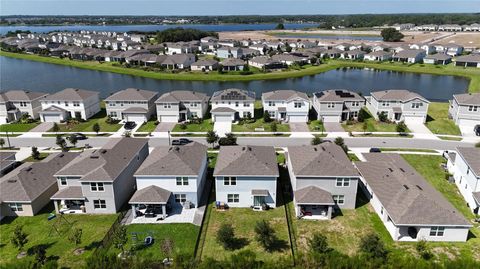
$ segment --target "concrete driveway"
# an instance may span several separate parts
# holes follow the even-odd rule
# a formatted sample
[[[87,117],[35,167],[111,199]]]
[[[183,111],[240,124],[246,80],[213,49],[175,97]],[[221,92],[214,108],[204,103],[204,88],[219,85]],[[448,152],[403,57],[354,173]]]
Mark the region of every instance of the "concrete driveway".
[[[406,123],[407,127],[411,130],[410,131],[414,133],[414,137],[417,138],[422,138],[435,139],[439,139],[422,123],[414,123],[408,122],[410,123]]]
[[[219,137],[225,137],[226,132],[227,133],[230,133],[232,129],[231,126],[232,123],[228,122],[215,122],[214,125],[214,130]]]
[[[175,122],[160,122],[155,129],[154,132],[165,132],[172,131],[176,124]]]
[[[291,133],[292,132],[310,132],[310,131],[307,124],[306,123],[296,122],[290,122],[289,124]]]
[[[324,122],[324,127],[326,132],[345,132],[345,131],[341,125],[341,123],[333,122]]]
[[[53,122],[44,122],[31,129],[29,132],[46,132],[52,128],[54,124]]]

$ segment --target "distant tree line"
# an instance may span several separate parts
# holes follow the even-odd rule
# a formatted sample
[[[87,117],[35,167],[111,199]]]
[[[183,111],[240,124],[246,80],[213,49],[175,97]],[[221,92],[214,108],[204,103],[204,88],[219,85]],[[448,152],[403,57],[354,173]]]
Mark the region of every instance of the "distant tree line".
[[[218,33],[215,32],[205,31],[195,29],[173,28],[162,31],[156,32],[156,40],[158,43],[171,42],[187,41],[198,40],[204,37],[211,36],[218,38]]]

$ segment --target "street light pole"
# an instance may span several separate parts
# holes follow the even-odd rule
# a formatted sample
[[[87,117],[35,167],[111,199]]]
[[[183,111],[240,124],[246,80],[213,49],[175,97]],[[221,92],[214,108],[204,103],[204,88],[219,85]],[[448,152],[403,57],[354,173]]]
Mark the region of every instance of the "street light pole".
[[[8,148],[11,148],[10,139],[9,141],[8,131],[4,132],[6,133],[7,142],[8,144]]]
[[[167,131],[168,135],[168,139],[169,145],[171,145],[170,136],[170,130]]]

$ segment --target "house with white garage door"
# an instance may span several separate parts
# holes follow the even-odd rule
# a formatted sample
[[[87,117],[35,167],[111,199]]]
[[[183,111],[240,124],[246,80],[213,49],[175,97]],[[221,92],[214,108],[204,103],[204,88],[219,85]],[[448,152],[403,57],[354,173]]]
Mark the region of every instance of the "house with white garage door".
[[[214,93],[211,99],[211,104],[212,108],[211,113],[213,122],[232,122],[237,120],[241,118],[245,118],[249,116],[254,117],[254,112],[255,92],[232,88],[219,91]]]
[[[355,92],[342,89],[335,89],[331,90],[327,90],[320,92],[314,93],[313,98],[313,106],[317,115],[317,119],[326,122],[340,122],[352,119],[357,119],[359,111],[365,104],[365,99],[357,93]]]
[[[39,114],[38,114],[41,109],[41,105],[40,101],[48,95],[48,94],[40,92],[34,92],[22,90],[11,90],[4,92],[0,92],[0,124],[3,124],[13,122],[20,120],[23,114],[29,115],[33,119],[39,119]]]
[[[453,95],[453,100],[450,101],[449,115],[453,120],[457,126],[461,129],[462,133],[473,133],[474,127],[478,124],[480,124],[480,93],[467,93],[465,94],[459,94]]]
[[[159,122],[183,122],[193,118],[203,118],[208,110],[208,105],[209,97],[204,93],[192,91],[172,91],[162,95],[155,101],[157,113],[157,118]]]
[[[58,122],[65,121],[71,118],[76,118],[86,120],[100,112],[100,105],[99,92],[86,90],[80,89],[68,88],[54,94],[47,96],[41,100],[42,109],[39,113],[42,122]]]
[[[264,111],[268,112],[271,118],[275,120],[281,121],[292,122],[307,122],[310,108],[310,100],[306,94],[302,92],[291,90],[278,90],[274,91],[266,92],[262,94],[262,103]]]
[[[155,114],[155,103],[158,93],[156,92],[132,88],[128,88],[114,93],[105,99],[105,103],[107,115],[117,120],[132,121],[138,123],[142,123],[148,121],[151,116]]]
[[[388,90],[371,92],[371,96],[366,98],[367,102],[366,101],[367,108],[377,120],[380,113],[387,113],[387,118],[391,121],[398,122],[403,121],[408,124],[409,123],[417,124],[426,122],[428,107],[430,102],[419,94],[406,90]]]
[[[411,166],[399,154],[365,153],[366,162],[359,162],[355,163],[361,175],[361,188],[370,200],[372,206],[394,241],[406,241],[413,242],[421,240],[443,242],[464,242],[468,239],[469,229],[473,226],[444,196],[431,185]]]

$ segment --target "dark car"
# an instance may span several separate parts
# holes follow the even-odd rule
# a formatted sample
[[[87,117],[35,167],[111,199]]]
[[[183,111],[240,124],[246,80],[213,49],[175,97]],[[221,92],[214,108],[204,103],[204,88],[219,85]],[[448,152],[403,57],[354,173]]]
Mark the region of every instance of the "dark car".
[[[77,140],[86,140],[87,138],[88,137],[81,133],[74,133],[73,135],[75,136]]]
[[[181,139],[176,140],[178,139],[172,141],[172,145],[184,145],[188,144],[192,142],[193,141],[185,138],[179,138]]]
[[[369,152],[374,153],[380,153],[381,151],[381,149],[379,148],[370,148]]]
[[[134,128],[135,128],[136,124],[135,122],[129,121],[125,123],[124,128],[128,130],[130,130]]]
[[[476,125],[474,128],[474,133],[475,131],[476,136],[480,136],[480,125]]]

